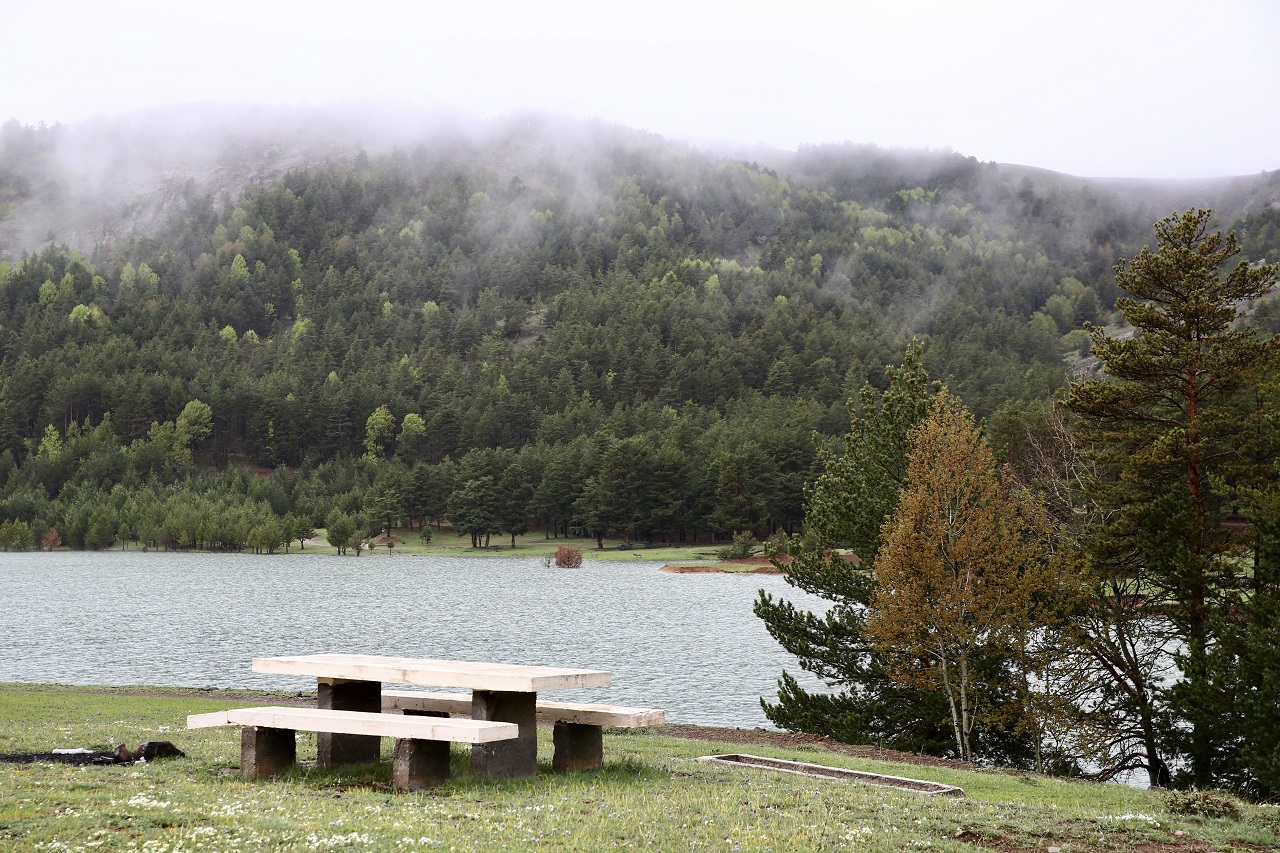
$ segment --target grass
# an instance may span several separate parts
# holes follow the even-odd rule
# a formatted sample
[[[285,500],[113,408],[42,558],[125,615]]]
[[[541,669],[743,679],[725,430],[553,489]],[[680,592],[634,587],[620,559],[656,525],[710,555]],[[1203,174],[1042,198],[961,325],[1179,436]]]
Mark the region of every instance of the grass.
[[[323,850],[598,850],[643,848],[661,850],[975,850],[974,843],[990,849],[1021,850],[1274,850],[1280,842],[1276,809],[1244,805],[1241,820],[1172,816],[1163,795],[1125,787],[855,759],[815,747],[793,750],[689,740],[640,731],[606,733],[603,770],[559,775],[544,764],[532,779],[497,781],[469,776],[465,749],[455,746],[452,781],[430,792],[400,793],[389,788],[389,763],[326,771],[304,766],[277,780],[244,780],[237,774],[239,733],[231,729],[184,730],[184,715],[226,707],[228,701],[194,689],[144,688],[159,695],[129,695],[129,689],[0,684],[0,752],[43,752],[69,746],[104,748],[156,739],[173,740],[189,757],[146,764],[76,768],[58,763],[0,764],[0,850],[286,851]],[[962,786],[968,798],[954,801],[857,785],[699,764],[697,755],[740,751],[921,778]],[[299,759],[314,758],[314,736],[299,735]],[[550,756],[549,731],[540,732],[540,756]]]
[[[469,536],[455,534],[451,527],[440,530],[432,529],[432,541],[426,545],[421,543],[418,530],[398,529],[393,530],[395,546],[390,553],[391,557],[430,555],[546,558],[552,556],[559,546],[568,545],[580,548],[587,560],[633,561],[661,561],[669,563],[700,563],[716,559],[715,552],[720,546],[707,543],[690,546],[662,546],[646,547],[645,543],[606,539],[604,549],[597,549],[595,539],[564,538],[547,538],[540,532],[517,536],[513,548],[510,535],[497,535],[491,538],[489,547],[472,548]],[[384,545],[378,544],[373,551],[364,553],[362,557],[387,557],[389,552]],[[335,552],[331,546],[307,546],[305,553]],[[316,537],[323,543],[326,531],[319,529]],[[298,552],[296,540],[289,549],[294,553]]]

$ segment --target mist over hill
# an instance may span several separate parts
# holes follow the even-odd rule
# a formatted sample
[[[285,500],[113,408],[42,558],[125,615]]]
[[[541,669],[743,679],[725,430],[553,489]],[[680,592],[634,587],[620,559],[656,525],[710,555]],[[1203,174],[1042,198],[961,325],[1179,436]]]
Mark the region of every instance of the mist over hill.
[[[359,157],[420,149],[445,157],[469,156],[476,165],[513,175],[539,161],[598,171],[625,168],[627,162],[591,163],[626,144],[678,150],[715,161],[753,162],[809,187],[832,188],[858,203],[884,207],[899,190],[964,188],[990,217],[1005,200],[996,187],[1025,179],[1045,192],[1087,189],[1096,195],[1111,198],[1144,224],[1175,209],[1210,205],[1226,223],[1280,206],[1280,173],[1193,180],[1081,178],[1025,165],[983,163],[984,170],[975,170],[976,158],[945,151],[886,149],[867,144],[809,146],[794,152],[755,146],[681,143],[614,125],[532,114],[482,121],[454,113],[407,111],[388,104],[356,103],[322,109],[290,109],[227,103],[205,103],[156,108],[69,125],[26,127],[11,119],[0,133],[0,256],[13,260],[46,244],[61,243],[88,252],[100,246],[110,248],[131,237],[153,235],[167,222],[208,199],[219,212],[236,203],[250,187],[264,186],[290,172],[336,165],[352,166]]]

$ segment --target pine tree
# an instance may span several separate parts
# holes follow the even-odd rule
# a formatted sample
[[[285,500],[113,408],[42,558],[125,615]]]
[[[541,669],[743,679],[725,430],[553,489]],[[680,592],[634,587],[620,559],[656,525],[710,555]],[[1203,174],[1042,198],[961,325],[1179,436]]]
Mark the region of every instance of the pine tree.
[[[1183,678],[1164,695],[1179,723],[1162,727],[1166,747],[1187,757],[1190,783],[1210,785],[1234,759],[1224,749],[1231,737],[1222,726],[1233,703],[1224,678],[1211,665],[1219,638],[1217,629],[1235,590],[1244,586],[1248,542],[1239,526],[1229,523],[1239,487],[1265,480],[1272,471],[1259,454],[1257,376],[1274,362],[1280,339],[1261,341],[1249,330],[1236,327],[1239,305],[1266,294],[1275,284],[1278,267],[1241,263],[1222,271],[1239,250],[1234,234],[1208,233],[1211,211],[1195,210],[1163,219],[1155,225],[1159,246],[1115,267],[1117,283],[1133,296],[1119,299],[1116,306],[1135,333],[1112,338],[1099,328],[1090,328],[1093,350],[1109,377],[1074,382],[1067,405],[1080,415],[1080,437],[1104,472],[1093,499],[1114,516],[1092,536],[1092,551],[1100,585],[1112,581],[1141,590],[1152,636],[1148,645],[1165,654],[1165,671],[1180,670]]]

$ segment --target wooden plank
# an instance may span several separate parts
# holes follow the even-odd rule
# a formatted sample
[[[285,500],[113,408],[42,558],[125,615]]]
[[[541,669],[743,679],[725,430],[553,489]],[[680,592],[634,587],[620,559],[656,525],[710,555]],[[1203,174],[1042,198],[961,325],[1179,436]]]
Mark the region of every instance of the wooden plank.
[[[234,725],[321,732],[333,732],[398,738],[447,741],[463,743],[485,743],[518,738],[520,728],[513,723],[446,718],[424,717],[307,708],[265,707],[235,709],[207,714],[189,715],[188,728],[196,728],[224,725]]]
[[[317,654],[308,655],[255,658],[252,664],[253,672],[377,682],[399,683],[510,692],[540,692],[548,690],[601,687],[611,685],[612,677],[608,671],[434,659],[423,659],[351,654]]]
[[[537,719],[542,722],[561,722],[624,728],[644,727],[663,724],[666,720],[664,710],[584,703],[550,702],[540,700],[537,704]],[[396,710],[439,711],[454,714],[471,714],[471,698],[464,694],[417,691],[383,690],[382,695],[383,711]]]

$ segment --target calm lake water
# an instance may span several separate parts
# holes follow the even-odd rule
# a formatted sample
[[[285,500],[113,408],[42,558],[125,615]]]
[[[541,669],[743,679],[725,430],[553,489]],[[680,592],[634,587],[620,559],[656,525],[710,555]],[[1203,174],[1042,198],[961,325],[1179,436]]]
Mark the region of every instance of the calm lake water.
[[[589,560],[579,569],[548,568],[542,559],[385,556],[340,557],[322,552],[274,556],[120,552],[0,554],[4,606],[0,608],[0,681],[77,684],[140,684],[314,690],[314,680],[250,672],[252,657],[327,652],[350,652],[595,668],[613,672],[612,688],[550,693],[558,699],[665,708],[669,722],[769,728],[758,697],[776,698],[776,677],[784,668],[810,687],[818,686],[769,636],[750,608],[759,588],[817,609],[825,608],[775,575],[665,574],[655,562],[623,563]]]

